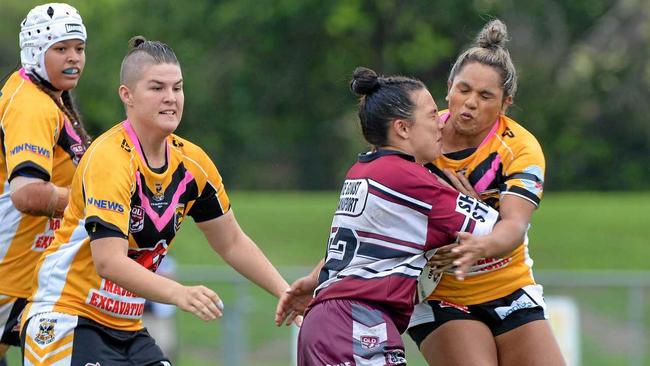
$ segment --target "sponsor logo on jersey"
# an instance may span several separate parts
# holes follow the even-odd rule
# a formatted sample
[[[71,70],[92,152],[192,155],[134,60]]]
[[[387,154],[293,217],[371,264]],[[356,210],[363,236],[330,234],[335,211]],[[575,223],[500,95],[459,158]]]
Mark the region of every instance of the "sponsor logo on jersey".
[[[24,143],[13,147],[10,151],[10,155],[14,155],[24,151],[31,152],[45,157],[50,159],[50,151],[43,147],[36,145],[28,143]]]
[[[89,197],[87,200],[87,205],[92,205],[100,209],[105,210],[114,211],[120,213],[124,213],[124,206],[121,204],[113,201],[102,199],[97,199],[93,197]]]
[[[515,300],[508,306],[498,307],[494,309],[495,313],[503,320],[504,319],[515,311],[528,308],[534,308],[539,306],[534,302],[524,293],[521,297]]]
[[[351,180],[346,180],[343,185],[340,195],[339,203],[334,214],[336,215],[359,216],[364,211],[368,193],[368,181],[364,179],[353,179]]]
[[[459,193],[456,202],[456,207],[455,211],[464,215],[476,221],[484,223],[488,214],[490,209],[487,205],[476,199],[472,197]]]
[[[392,350],[387,353],[387,365],[391,366],[406,365],[407,363],[405,352],[402,350]]]
[[[120,318],[133,319],[137,319],[141,318],[144,311],[144,304],[145,300],[141,298],[111,281],[106,279],[102,279],[101,289],[90,289],[86,301],[86,303],[104,313]]]
[[[141,206],[135,205],[131,208],[129,226],[129,231],[132,233],[136,233],[142,231],[144,224],[144,210]]]
[[[175,139],[172,140],[172,145],[176,147],[183,147],[184,145],[183,143]]]
[[[132,248],[128,250],[128,256],[133,260],[148,269],[155,272],[162,261],[168,250],[168,245],[165,239],[161,239],[153,248]]]
[[[507,126],[502,134],[502,137],[506,137],[513,138],[515,135],[512,130],[508,127]]]
[[[121,148],[128,152],[131,152],[132,150],[126,139],[123,139],[121,143]]]
[[[46,345],[52,342],[55,338],[55,334],[54,329],[57,322],[57,319],[40,318],[39,323],[39,327],[38,332],[34,338],[37,343],[41,345]]]
[[[45,230],[42,234],[36,235],[36,236],[32,245],[32,250],[39,252],[43,251],[50,245],[54,238],[54,233],[61,225],[61,219],[57,218],[49,218],[46,224]]]
[[[83,34],[83,26],[80,24],[71,23],[67,23],[66,25],[65,23],[66,32],[69,33],[78,33]]]
[[[181,203],[177,204],[177,205],[175,209],[174,218],[174,231],[177,232],[180,228],[182,222],[184,218],[185,206],[185,205]]]
[[[470,312],[468,307],[466,306],[456,304],[446,301],[440,301],[439,303],[439,307],[442,308],[454,308],[458,310],[469,314]]]
[[[362,348],[369,349],[373,349],[379,345],[379,337],[375,336],[365,335],[361,335],[360,338]]]

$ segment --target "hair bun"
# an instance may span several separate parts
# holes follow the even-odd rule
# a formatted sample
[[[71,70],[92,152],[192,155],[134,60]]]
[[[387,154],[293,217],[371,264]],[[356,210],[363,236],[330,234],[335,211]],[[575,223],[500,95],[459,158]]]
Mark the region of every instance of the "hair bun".
[[[140,35],[139,35],[132,37],[129,41],[129,49],[133,49],[137,48],[142,44],[146,42],[147,40],[146,38]]]
[[[495,49],[500,47],[505,49],[505,44],[508,40],[508,35],[506,26],[501,20],[495,19],[486,24],[478,35],[476,39],[476,45],[482,48]]]
[[[353,73],[353,78],[350,84],[350,88],[355,94],[360,95],[370,95],[380,87],[378,74],[374,71],[368,68],[362,67],[357,67]]]

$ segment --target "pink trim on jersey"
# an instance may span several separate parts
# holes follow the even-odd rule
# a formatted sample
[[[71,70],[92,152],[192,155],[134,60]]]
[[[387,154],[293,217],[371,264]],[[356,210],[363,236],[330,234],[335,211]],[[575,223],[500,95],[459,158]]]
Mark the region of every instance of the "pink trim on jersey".
[[[497,171],[501,162],[501,159],[499,155],[496,155],[495,159],[492,161],[490,169],[480,178],[474,186],[475,191],[478,193],[484,192],[489,185],[489,184],[493,182],[496,177]]]
[[[73,128],[70,122],[65,118],[64,119],[64,127],[67,134],[74,140],[79,144],[81,144],[81,139],[80,137]]]
[[[23,68],[22,67],[19,71],[19,76],[25,80],[30,81],[31,83],[31,81],[28,76],[27,77],[26,70]]]
[[[159,216],[153,209],[147,196],[143,194],[141,174],[138,170],[136,173],[136,177],[138,189],[138,194],[140,198],[142,207],[150,218],[159,232],[163,230],[174,214],[181,195],[185,192],[187,186],[194,178],[190,172],[186,170],[184,179],[179,184],[175,192],[169,205],[165,210],[162,216]]]
[[[479,148],[488,142],[495,134],[498,128],[500,119],[498,116],[497,119],[494,123],[492,128],[490,131],[483,140],[478,146],[477,149]]]
[[[422,250],[425,244],[420,244],[412,242],[406,241],[383,235],[375,233],[368,232],[356,230],[357,235],[361,237],[371,238],[378,239],[384,241],[401,245],[408,247],[417,249]]]
[[[141,158],[143,162],[147,161],[141,149],[138,138],[132,125],[128,119],[121,122],[129,138],[136,149]],[[165,145],[166,153],[166,157],[168,164],[170,161],[170,150],[167,145],[167,140]]]

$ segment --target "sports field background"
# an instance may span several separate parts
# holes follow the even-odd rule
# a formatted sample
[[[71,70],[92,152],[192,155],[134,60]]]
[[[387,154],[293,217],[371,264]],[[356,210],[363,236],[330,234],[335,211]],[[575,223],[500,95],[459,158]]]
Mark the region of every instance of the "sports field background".
[[[650,271],[648,251],[650,232],[648,209],[650,205],[650,193],[550,193],[545,195],[540,209],[535,213],[530,234],[531,239],[530,250],[537,270],[597,270]],[[312,266],[322,257],[333,210],[337,202],[337,193],[233,192],[231,197],[236,215],[241,225],[277,266]],[[627,327],[627,293],[621,289],[605,287],[583,289],[552,287],[546,286],[546,294],[571,296],[580,305],[582,328],[582,365],[625,365],[635,336]],[[272,321],[276,302],[273,297],[254,287],[249,287],[248,295],[243,299],[230,284],[221,283],[215,279],[204,283],[217,291],[223,299],[226,306],[226,315],[235,308],[245,311],[248,316],[246,326],[241,330],[249,341],[243,347],[247,355],[246,365],[281,366],[290,363],[289,345],[290,333],[289,328],[275,328]],[[233,336],[225,331],[223,320],[209,323],[205,323],[186,313],[178,313],[178,320],[181,351],[177,366],[224,365],[223,337]],[[212,251],[189,219],[184,225],[171,251],[180,264],[224,265],[223,261]],[[421,366],[425,365],[415,348],[408,348],[409,365]],[[645,314],[650,314],[650,298],[645,288]],[[650,317],[646,317],[643,329],[647,338],[650,333]],[[13,349],[10,361],[16,366],[16,353]],[[650,360],[646,359],[642,365],[650,365]]]

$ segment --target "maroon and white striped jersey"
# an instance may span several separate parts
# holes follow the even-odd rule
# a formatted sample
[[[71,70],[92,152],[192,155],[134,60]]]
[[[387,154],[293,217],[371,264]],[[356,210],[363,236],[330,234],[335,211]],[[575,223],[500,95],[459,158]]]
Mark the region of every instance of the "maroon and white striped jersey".
[[[348,172],[340,194],[340,200],[333,217],[325,262],[319,277],[319,283],[311,306],[328,299],[343,298],[370,302],[388,312],[401,332],[405,330],[413,308],[417,279],[427,261],[425,252],[454,242],[459,231],[482,233],[489,232],[496,221],[498,214],[486,205],[439,182],[437,178],[425,168],[415,162],[413,157],[396,151],[381,150],[361,155],[358,161]]]

